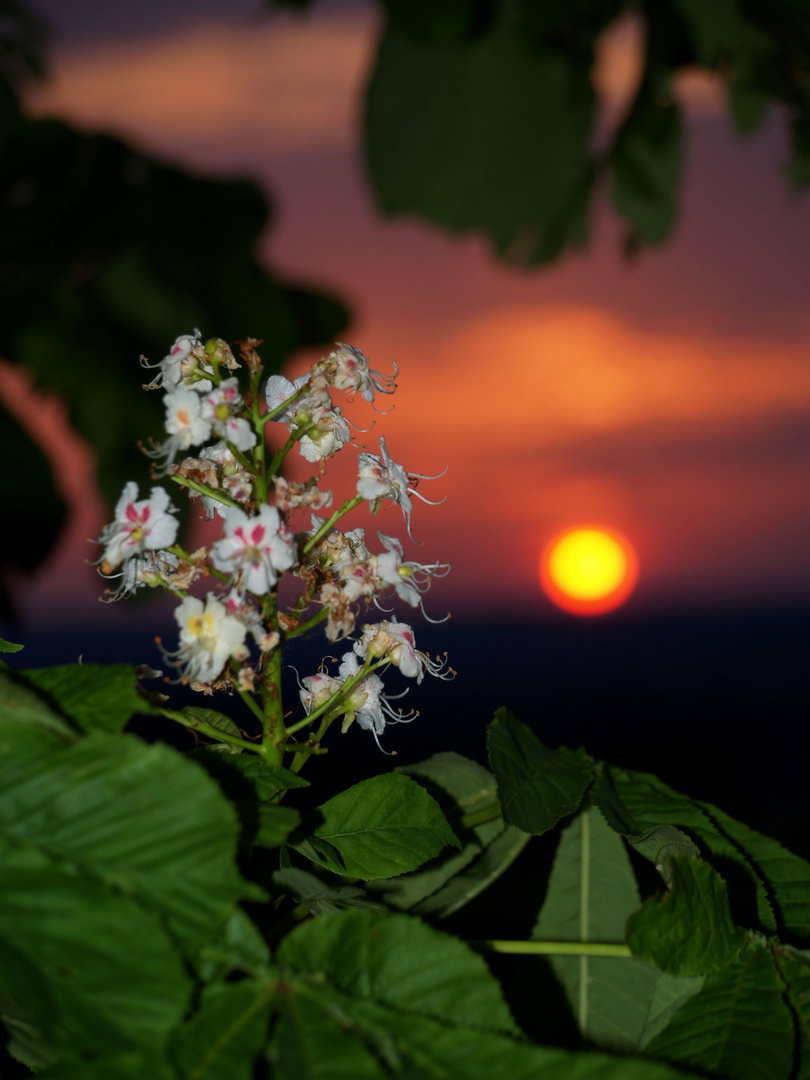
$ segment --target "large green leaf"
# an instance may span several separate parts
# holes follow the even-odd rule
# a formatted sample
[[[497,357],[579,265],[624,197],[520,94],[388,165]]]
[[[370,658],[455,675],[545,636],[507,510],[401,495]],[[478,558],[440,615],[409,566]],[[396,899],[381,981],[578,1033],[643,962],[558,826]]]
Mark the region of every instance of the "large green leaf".
[[[121,731],[134,713],[149,711],[150,707],[138,691],[135,670],[131,665],[123,664],[106,665],[77,663],[38,669],[29,669],[19,672],[20,676],[56,706],[58,712],[84,730],[114,732]]]
[[[445,851],[415,872],[380,882],[369,882],[369,889],[382,894],[389,905],[420,914],[447,915],[469,901],[506,869],[528,840],[526,834],[505,825],[499,811],[495,779],[491,773],[475,762],[453,752],[435,754],[426,761],[397,771],[417,778],[435,798],[461,842],[461,851]]]
[[[188,947],[198,946],[223,922],[239,897],[246,894],[247,885],[241,878],[234,860],[238,830],[235,814],[212,780],[201,769],[164,745],[147,746],[133,737],[96,734],[54,749],[51,732],[7,723],[0,726],[0,837],[28,845],[74,868],[74,872],[97,878],[139,900],[163,916],[173,933]],[[39,737],[38,754],[31,742],[32,734]]]
[[[627,942],[634,954],[650,961],[662,970],[677,976],[699,976],[719,970],[731,963],[741,952],[747,941],[745,932],[734,925],[729,906],[726,884],[717,872],[701,859],[680,856],[672,861],[672,886],[663,897],[650,897],[640,910],[631,916],[627,929]]]
[[[795,1055],[796,1061],[795,1080],[807,1080],[810,1076],[810,955],[794,950],[775,947],[773,954],[776,966],[785,986],[785,996],[791,1010],[796,1030],[796,1044]]]
[[[460,40],[414,35],[394,20],[386,27],[367,94],[365,123],[367,167],[380,209],[387,214],[416,214],[451,230],[482,230],[499,254],[525,264],[548,262],[569,245],[583,243],[586,233],[585,209],[593,173],[587,145],[592,125],[594,96],[589,77],[591,54],[566,55],[552,42],[529,34],[519,4],[501,3],[485,32]]]
[[[675,976],[662,972],[654,987],[644,1028],[639,1041],[639,1046],[642,1050],[667,1026],[675,1012],[693,996],[701,990],[705,982],[705,976]]]
[[[810,938],[810,864],[782,847],[778,842],[745,826],[711,804],[694,800],[673,790],[653,775],[629,771],[605,765],[594,785],[591,797],[604,813],[609,824],[631,840],[637,840],[650,828],[667,825],[685,829],[697,840],[703,854],[715,859],[729,860],[743,868],[756,887],[756,912],[752,912],[748,924],[758,918],[763,931]]]
[[[782,985],[770,951],[761,944],[751,944],[732,964],[706,977],[703,988],[683,1004],[674,1014],[669,1024],[648,1044],[647,1053],[736,1080],[786,1080],[791,1070],[794,1040],[791,1014],[782,998]]]
[[[204,983],[220,982],[238,973],[245,973],[256,976],[266,974],[271,962],[270,949],[258,928],[241,906],[237,906],[196,957],[195,968],[199,978]]]
[[[336,796],[318,808],[319,822],[310,832],[304,827],[290,842],[297,850],[317,864],[333,872],[365,880],[390,877],[413,870],[436,855],[447,845],[460,846],[458,841],[435,800],[419,784],[395,772],[364,780]]]
[[[379,1080],[383,1075],[426,1080],[491,1080],[494,1076],[518,1080],[686,1080],[695,1075],[654,1061],[586,1052],[579,1053],[531,1044],[493,1031],[486,1031],[453,1023],[452,1017],[442,1021],[393,1008],[366,998],[351,997],[312,978],[293,978],[279,998],[283,1009],[273,1038],[273,1060],[278,1071],[273,1074],[287,1080],[354,1080],[354,1076]],[[384,1062],[385,1072],[377,1064]]]
[[[161,1047],[187,1007],[191,989],[181,959],[157,919],[131,899],[108,888],[104,882],[77,875],[66,861],[49,858],[30,843],[16,844],[0,836],[0,987],[11,1000],[29,1013],[54,1051],[70,1055],[107,1053],[121,1049]]]
[[[358,1030],[340,1001],[335,1002],[322,993],[313,1001],[308,987],[293,982],[277,1000],[278,1019],[270,1045],[270,1055],[274,1068],[272,1073],[274,1080],[386,1080],[392,1074],[378,1061],[376,1053],[366,1044],[374,1041]]]
[[[48,1080],[116,1080],[189,1080],[179,1077],[164,1055],[151,1052],[124,1052],[117,1054],[83,1061],[64,1063],[41,1075]]]
[[[30,730],[35,728],[39,730],[46,729],[52,734],[46,745],[55,747],[74,741],[78,738],[76,733],[42,695],[31,687],[19,676],[9,670],[0,670],[0,736],[13,725]],[[35,746],[39,748],[43,745],[43,740],[35,738]],[[19,740],[22,733],[18,731],[14,737]]]
[[[181,1076],[194,1080],[250,1080],[254,1076],[253,1063],[266,1040],[269,1015],[275,987],[262,980],[246,979],[236,983],[217,984],[205,990],[197,1013],[176,1032],[172,1042],[171,1055]]]
[[[278,961],[301,971],[323,971],[332,982],[348,995],[375,1000],[396,1008],[458,1024],[495,1031],[516,1031],[500,990],[483,959],[455,937],[429,927],[412,917],[346,910],[303,924],[284,939],[278,951]]]
[[[641,902],[625,845],[594,808],[585,807],[561,833],[543,905],[531,937],[535,940],[578,942],[624,942],[627,919]],[[635,1050],[645,1024],[650,997],[660,973],[644,961],[626,958],[554,956],[549,960],[563,987],[582,1034],[599,1047],[618,1050]]]
[[[544,746],[526,725],[517,720],[507,709],[499,709],[487,730],[487,741],[490,763],[498,784],[498,793],[505,821],[529,833],[541,835],[567,816],[578,809],[592,779],[592,762],[583,749],[575,751],[564,748],[553,751]]]
[[[414,914],[443,918],[447,917],[472,900],[499,878],[523,850],[531,838],[528,834],[508,824],[483,850],[480,855],[449,879],[446,884],[427,897],[412,909]]]

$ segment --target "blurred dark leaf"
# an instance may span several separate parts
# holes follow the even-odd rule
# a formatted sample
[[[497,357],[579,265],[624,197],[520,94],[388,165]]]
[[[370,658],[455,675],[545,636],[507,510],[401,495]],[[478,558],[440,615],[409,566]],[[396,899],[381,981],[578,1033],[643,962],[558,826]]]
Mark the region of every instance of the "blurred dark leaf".
[[[379,206],[384,213],[415,214],[455,231],[482,229],[500,255],[523,264],[547,262],[586,239],[586,202],[593,171],[587,147],[591,129],[594,98],[587,61],[572,62],[555,48],[543,48],[525,35],[523,21],[503,3],[491,31],[465,44],[415,40],[395,24],[389,24],[382,39],[367,98],[366,127],[366,162]]]
[[[46,32],[44,24],[36,13],[25,5],[14,0],[0,0],[0,136],[8,125],[16,120],[19,110],[18,92],[26,82],[44,77],[45,72],[45,52]]]
[[[142,352],[154,362],[163,357],[177,335],[199,327],[205,336],[215,334],[232,341],[251,336],[265,340],[260,353],[270,370],[277,369],[285,357],[300,347],[331,340],[346,323],[346,311],[336,299],[279,281],[259,265],[256,248],[272,214],[266,198],[252,182],[198,177],[149,158],[111,137],[82,135],[61,123],[20,120],[0,140],[0,356],[33,369],[40,384],[60,394],[69,405],[71,422],[99,454],[99,482],[106,499],[113,504],[127,479],[146,477],[143,458],[135,443],[162,430],[161,394],[145,394],[140,387],[147,380],[137,361]],[[28,536],[31,566],[43,556],[33,550]],[[23,472],[6,470],[5,483]]]
[[[630,225],[634,239],[647,244],[657,244],[668,238],[677,214],[683,152],[684,135],[679,109],[667,86],[667,77],[661,72],[650,72],[642,84],[631,110],[615,140],[610,159],[612,174],[611,194],[614,206]]]
[[[497,0],[379,0],[387,13],[390,23],[418,41],[448,44],[470,41],[488,31],[496,16]]]

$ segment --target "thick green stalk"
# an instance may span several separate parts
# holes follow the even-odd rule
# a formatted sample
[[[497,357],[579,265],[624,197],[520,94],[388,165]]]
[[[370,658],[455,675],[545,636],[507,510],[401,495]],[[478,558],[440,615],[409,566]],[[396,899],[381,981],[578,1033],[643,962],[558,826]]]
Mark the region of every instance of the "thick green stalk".
[[[481,940],[468,942],[471,946],[479,950],[507,954],[534,955],[569,955],[583,957],[591,956],[600,957],[631,958],[633,954],[627,945],[615,943],[542,941]]]
[[[287,733],[284,722],[281,683],[282,661],[282,653],[280,648],[276,648],[269,655],[266,662],[263,680],[264,696],[263,739],[264,754],[267,760],[275,764],[281,764],[284,752],[284,744],[287,737]]]

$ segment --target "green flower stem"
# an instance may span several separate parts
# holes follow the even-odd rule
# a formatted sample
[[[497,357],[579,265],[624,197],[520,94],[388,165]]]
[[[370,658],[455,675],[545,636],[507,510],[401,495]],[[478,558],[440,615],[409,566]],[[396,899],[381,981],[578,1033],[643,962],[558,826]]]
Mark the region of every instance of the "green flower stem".
[[[252,474],[254,470],[254,466],[245,455],[232,442],[225,440],[229,450],[242,467],[244,469]]]
[[[170,479],[179,485],[190,489],[200,494],[211,498],[225,505],[238,508],[239,504],[235,501],[217,491],[207,487],[207,486],[185,477],[174,475]]]
[[[289,766],[290,771],[298,774],[306,763],[310,756],[317,752],[317,747],[323,738],[327,730],[337,717],[335,714],[324,718],[318,730],[315,735],[310,737],[304,745],[296,752],[292,762]]]
[[[472,828],[496,819],[502,816],[502,810],[500,802],[496,801],[483,807],[477,811],[462,816],[459,820],[459,825],[463,828]]]
[[[277,475],[287,455],[294,445],[302,433],[296,429],[289,437],[287,441],[281,449],[277,451],[272,460],[268,472],[269,477]]]
[[[308,383],[305,383],[300,387],[288,398],[273,410],[267,412],[260,418],[259,422],[262,428],[271,420],[275,420],[277,416],[288,408],[290,404],[301,398],[308,390]]]
[[[357,684],[378,668],[389,663],[386,656],[376,662],[368,661],[362,665],[356,674],[345,680],[337,691],[303,719],[287,728],[287,734],[293,734],[311,724],[317,719],[326,714],[334,713],[329,722],[341,711],[338,707],[345,699]]]
[[[180,559],[187,562],[193,562],[191,555],[182,548],[179,544],[176,544],[166,550],[170,553],[175,555]],[[230,581],[230,577],[226,574],[217,570],[209,565],[206,572],[224,582]],[[184,597],[188,595],[188,592],[183,590],[169,589],[173,593],[178,596]]]
[[[302,635],[328,617],[328,609],[324,607],[319,610],[316,614],[293,630],[285,632],[284,639],[288,640]]]
[[[254,488],[257,506],[263,506],[268,500],[268,479],[266,467],[266,444],[262,433],[259,437],[254,453],[254,462],[250,471],[254,478]]]
[[[360,495],[356,495],[349,499],[328,518],[317,531],[307,542],[302,548],[301,555],[306,555],[334,526],[340,518],[364,501]]]
[[[243,701],[246,705],[253,713],[257,717],[264,730],[264,723],[265,721],[264,714],[261,708],[251,696],[250,694],[245,691],[239,690],[238,692]]]
[[[174,720],[189,729],[200,733],[218,742],[236,746],[261,756],[265,756],[260,745],[248,741],[224,732],[200,719],[185,716],[182,712],[160,706],[160,712],[168,718]]]
[[[623,958],[631,958],[633,954],[627,945],[615,943],[540,941],[482,940],[467,942],[473,947],[481,951],[525,955],[566,955]]]

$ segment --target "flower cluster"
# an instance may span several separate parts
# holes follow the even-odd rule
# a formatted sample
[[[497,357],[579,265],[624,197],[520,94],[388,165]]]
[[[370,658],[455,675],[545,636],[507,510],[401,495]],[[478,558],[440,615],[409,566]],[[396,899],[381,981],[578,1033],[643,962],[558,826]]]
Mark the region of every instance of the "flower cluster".
[[[223,535],[209,546],[189,553],[177,543],[178,513],[164,487],[154,486],[148,499],[139,500],[137,484],[129,482],[98,542],[103,545],[99,571],[118,586],[107,594],[116,600],[143,587],[164,587],[177,597],[178,648],[162,653],[177,670],[179,679],[207,694],[222,689],[241,694],[254,715],[262,720],[262,747],[272,745],[276,761],[283,752],[302,753],[292,734],[318,723],[304,747],[316,747],[331,722],[340,717],[343,732],[355,721],[378,741],[386,724],[411,720],[416,714],[393,709],[380,675],[388,667],[419,683],[427,673],[445,679],[454,674],[445,663],[417,650],[411,626],[386,619],[357,628],[360,612],[375,608],[388,615],[386,604],[398,600],[425,613],[423,600],[432,580],[449,572],[448,564],[409,562],[399,539],[378,532],[382,551],[370,551],[363,528],[339,530],[340,519],[365,502],[375,515],[386,500],[400,507],[411,540],[412,497],[419,480],[436,478],[409,471],[392,459],[381,437],[378,455],[359,447],[356,489],[327,519],[318,516],[332,508],[333,493],[318,486],[326,462],[344,447],[355,445],[352,429],[332,395],[338,391],[351,401],[358,395],[376,409],[376,395],[394,393],[397,368],[389,376],[373,369],[360,349],[341,343],[295,382],[275,373],[265,380],[255,341],[240,342],[240,362],[222,339],[203,340],[197,331],[180,337],[157,366],[156,376],[145,388],[163,390],[166,439],[144,451],[152,458],[155,478],[165,477],[202,505],[206,519],[221,518]],[[299,683],[305,718],[288,726],[281,704],[281,650],[285,642],[322,623],[329,641],[352,639],[334,678],[323,670]],[[280,475],[286,457],[294,446],[306,461],[319,466],[319,474],[301,484]],[[282,611],[278,589],[284,575],[293,575],[298,581],[292,602]],[[243,388],[235,372],[247,368],[248,386]],[[308,514],[308,528],[295,517]]]

